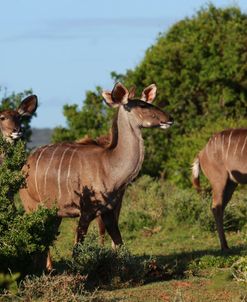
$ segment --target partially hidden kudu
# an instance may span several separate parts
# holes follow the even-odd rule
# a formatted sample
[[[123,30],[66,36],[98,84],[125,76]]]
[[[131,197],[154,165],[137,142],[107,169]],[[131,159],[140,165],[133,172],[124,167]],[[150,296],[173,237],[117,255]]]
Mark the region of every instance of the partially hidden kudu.
[[[40,203],[51,208],[56,200],[60,222],[63,217],[80,217],[77,229],[76,242],[82,241],[90,223],[95,217],[100,216],[109,234],[115,245],[123,244],[114,210],[118,207],[119,195],[124,189],[137,175],[142,165],[144,157],[144,146],[140,128],[152,128],[156,127],[164,129],[170,127],[173,122],[172,118],[168,114],[151,104],[156,95],[156,86],[153,84],[144,89],[141,99],[130,99],[130,93],[121,83],[117,83],[111,92],[104,90],[102,94],[106,103],[111,107],[119,107],[112,126],[109,146],[103,146],[89,140],[88,144],[72,143],[61,143],[43,146],[30,155],[24,170],[27,174],[26,181],[26,187],[20,190],[20,196],[26,211],[34,211]],[[52,264],[48,260],[47,269]]]
[[[204,148],[200,151],[193,164],[192,169],[192,180],[193,184],[198,191],[200,191],[199,173],[201,168],[211,185],[213,198],[212,205],[212,211],[215,219],[221,247],[222,250],[227,250],[228,248],[223,226],[223,217],[225,208],[238,184],[247,184],[247,128],[243,128],[241,129],[229,129],[213,135]]]
[[[21,118],[24,116],[30,116],[36,111],[38,102],[37,100],[37,96],[35,95],[31,95],[27,97],[26,97],[21,103],[18,108],[14,109],[7,109],[0,111],[0,130],[1,134],[6,141],[11,142],[12,142],[18,139],[22,136],[21,122],[22,122]]]

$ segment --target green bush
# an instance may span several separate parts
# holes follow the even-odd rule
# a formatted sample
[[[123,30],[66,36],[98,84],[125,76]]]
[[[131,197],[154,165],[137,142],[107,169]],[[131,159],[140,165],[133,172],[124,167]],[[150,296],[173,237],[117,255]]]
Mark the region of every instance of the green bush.
[[[94,234],[87,235],[83,244],[77,244],[74,248],[73,253],[72,270],[77,273],[87,276],[87,284],[91,286],[102,286],[106,285],[109,287],[122,287],[130,283],[138,283],[140,284],[144,282],[144,277],[147,272],[145,268],[147,267],[146,262],[141,260],[136,257],[132,256],[125,246],[121,246],[115,251],[106,247],[102,247],[98,245],[98,240]]]
[[[115,81],[121,81],[128,87],[136,86],[137,90],[136,96],[140,96],[142,89],[153,83],[157,83],[158,91],[156,104],[171,114],[175,121],[174,125],[166,132],[157,129],[147,129],[143,130],[146,156],[141,173],[156,177],[161,175],[168,178],[183,188],[190,187],[190,166],[194,158],[212,134],[225,128],[246,126],[247,109],[246,105],[247,93],[247,66],[246,62],[247,54],[247,15],[243,13],[237,7],[217,8],[211,4],[202,8],[192,18],[186,18],[176,23],[167,31],[159,35],[155,44],[149,48],[141,62],[132,70],[128,70],[123,76],[113,72],[112,76]],[[67,119],[68,128],[54,130],[54,141],[78,139],[86,134],[94,137],[107,132],[111,120],[112,112],[102,105],[101,89],[96,87],[96,91],[87,93],[86,98],[81,109],[74,105],[65,105],[64,114]]]
[[[144,175],[136,180],[131,186],[129,186],[125,195],[124,200],[123,206],[124,210],[122,211],[120,223],[122,228],[126,229],[130,232],[135,230],[137,231],[146,227],[152,227],[158,223],[162,221],[167,214],[167,203],[168,195],[172,192],[168,190],[166,184],[161,180],[156,180],[148,175]]]
[[[4,159],[0,167],[0,273],[19,272],[23,275],[30,272],[34,273],[41,269],[41,260],[35,263],[33,261],[36,256],[42,254],[44,255],[56,236],[55,229],[55,225],[57,218],[56,209],[49,210],[44,208],[40,208],[34,213],[27,214],[15,207],[14,200],[14,196],[24,182],[24,176],[20,170],[25,161],[26,157],[25,144],[21,141],[11,144],[5,141],[0,136],[0,154],[4,155]],[[42,257],[44,261],[45,256]]]
[[[155,228],[160,226],[164,227],[178,225],[198,225],[202,230],[209,231],[215,231],[216,229],[214,218],[211,209],[212,198],[211,193],[198,194],[195,190],[184,189],[177,187],[173,184],[164,180],[151,178],[150,176],[144,175],[135,181],[127,190],[124,199],[122,212],[120,216],[120,228],[126,232],[126,236],[132,236],[133,232],[142,230],[146,228]],[[247,210],[246,189],[243,188],[236,191],[232,199],[226,207],[224,219],[224,226],[227,231],[237,231],[242,229],[246,223]]]
[[[247,284],[247,257],[245,256],[243,257],[242,257],[233,263],[232,268],[231,266],[231,271],[233,276],[236,281],[242,282],[246,284]]]
[[[8,302],[15,301],[25,302],[28,301],[34,301],[71,302],[86,302],[95,301],[93,302],[109,301],[101,297],[95,297],[96,291],[92,292],[87,292],[84,288],[85,281],[85,277],[78,274],[73,275],[71,274],[65,273],[60,275],[50,275],[32,276],[28,276],[21,282],[17,293],[15,294],[7,292],[1,296],[1,301],[10,301]]]

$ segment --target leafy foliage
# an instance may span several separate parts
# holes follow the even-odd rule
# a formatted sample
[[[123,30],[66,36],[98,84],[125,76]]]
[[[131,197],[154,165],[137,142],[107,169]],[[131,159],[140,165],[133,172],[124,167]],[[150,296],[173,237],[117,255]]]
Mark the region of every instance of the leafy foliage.
[[[31,214],[24,214],[15,207],[14,200],[14,196],[24,182],[24,176],[20,170],[25,161],[26,157],[25,144],[21,141],[11,144],[5,141],[0,136],[0,154],[4,157],[0,166],[0,253],[0,265],[1,273],[5,273],[9,271],[25,273],[35,271],[33,264],[33,258],[35,254],[45,253],[47,249],[51,244],[55,237],[54,226],[57,217],[55,209],[50,210],[42,208]],[[36,264],[36,270],[40,266]]]
[[[143,167],[142,173],[154,176],[162,176],[167,177],[184,188],[190,185],[189,169],[190,163],[207,140],[216,131],[224,130],[224,128],[246,126],[247,109],[246,105],[247,93],[247,16],[237,8],[233,7],[222,9],[210,4],[200,10],[191,18],[186,18],[173,25],[168,32],[160,35],[155,43],[147,50],[144,58],[133,70],[129,70],[123,75],[112,72],[112,76],[115,81],[122,81],[127,87],[136,86],[138,96],[142,89],[152,83],[157,83],[158,93],[156,104],[171,113],[175,120],[175,124],[170,130],[165,132],[155,129],[144,131],[146,150],[146,156]],[[96,136],[106,132],[110,118],[109,111],[105,110],[101,102],[100,91],[98,87],[95,92],[88,92],[86,99],[80,111],[76,106],[64,106],[64,112],[68,122],[68,128],[55,130],[54,140],[69,139],[74,140],[86,134]]]
[[[142,261],[130,254],[130,253],[125,246],[120,247],[115,251],[106,247],[99,247],[96,235],[92,234],[87,236],[83,244],[78,244],[74,247],[72,267],[73,271],[78,272],[83,275],[87,275],[87,283],[91,285],[98,285],[111,284],[111,287],[117,287],[126,285],[126,283],[134,283],[138,281],[138,283],[142,282],[147,271],[147,263]]]
[[[202,230],[209,231],[215,231],[215,224],[213,216],[211,212],[211,194],[205,194],[202,196],[196,193],[195,190],[183,189],[161,179],[156,180],[145,174],[129,187],[125,195],[122,212],[120,219],[120,228],[126,230],[126,236],[133,236],[133,232],[148,231],[155,233],[161,227],[174,227],[178,225],[182,227],[184,224],[189,225],[195,225]],[[226,207],[224,219],[224,228],[228,231],[240,231],[246,224],[247,204],[245,195],[247,190],[237,190],[228,206]]]
[[[64,116],[67,118],[68,128],[55,128],[53,135],[53,142],[64,141],[69,141],[79,139],[85,136],[96,137],[104,133],[106,133],[111,125],[109,123],[109,116],[112,114],[106,105],[102,102],[101,89],[98,87],[95,92],[90,91],[86,93],[86,98],[80,111],[77,105],[64,105]]]

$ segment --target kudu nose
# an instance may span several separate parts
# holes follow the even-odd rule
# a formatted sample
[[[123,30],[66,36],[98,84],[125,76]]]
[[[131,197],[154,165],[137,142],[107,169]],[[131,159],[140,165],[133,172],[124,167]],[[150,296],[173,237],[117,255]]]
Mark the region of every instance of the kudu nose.
[[[174,123],[174,119],[170,116],[169,115],[169,120],[166,122],[171,125]]]

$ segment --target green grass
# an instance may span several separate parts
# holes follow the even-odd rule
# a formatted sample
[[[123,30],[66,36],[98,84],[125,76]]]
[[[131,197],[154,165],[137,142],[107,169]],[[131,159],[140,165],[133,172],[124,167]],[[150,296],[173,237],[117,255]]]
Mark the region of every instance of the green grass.
[[[231,272],[231,265],[242,255],[246,255],[246,244],[244,232],[231,232],[226,234],[231,248],[228,253],[222,254],[219,249],[217,234],[204,231],[195,226],[186,225],[174,227],[157,227],[153,229],[145,228],[134,233],[131,237],[123,231],[123,238],[127,237],[125,244],[132,254],[140,258],[150,259],[153,256],[156,260],[158,266],[162,271],[157,270],[157,278],[153,276],[146,280],[148,284],[136,287],[128,286],[123,289],[113,289],[110,285],[108,290],[102,289],[97,291],[97,297],[111,301],[194,301],[202,302],[205,301],[247,301],[247,286],[241,283],[234,281]],[[58,269],[66,269],[63,261],[71,259],[72,248],[76,221],[71,219],[64,219],[62,224],[61,233],[54,247],[53,252],[56,262],[55,264]],[[95,223],[90,227],[90,232],[97,232],[97,227]],[[105,244],[110,247],[110,239],[108,238]],[[155,278],[163,281],[154,282]]]
[[[207,231],[213,229],[208,197],[204,200],[192,191],[188,190],[181,190],[147,177],[142,177],[130,187],[126,193],[120,218],[120,228],[125,245],[132,255],[129,259],[124,274],[124,282],[115,275],[106,283],[94,282],[93,288],[85,288],[92,291],[80,300],[80,293],[75,293],[75,299],[66,301],[139,301],[203,302],[220,301],[228,302],[247,301],[247,282],[238,282],[234,280],[231,266],[239,259],[247,255],[246,226],[237,231],[244,222],[244,214],[247,208],[246,202],[246,191],[236,192],[235,197],[228,211],[231,224],[236,231],[227,232],[226,234],[230,249],[227,253],[221,253],[219,245],[218,237],[215,231],[211,232]],[[72,253],[77,219],[64,219],[60,228],[60,235],[51,250],[55,269],[55,276],[40,280],[41,284],[46,282],[48,287],[56,289],[55,283],[62,285],[66,283],[74,290],[75,286],[80,278],[77,271],[73,271]],[[96,254],[105,257],[100,265],[100,274],[93,272],[91,278],[99,279],[105,269],[108,274],[110,272],[108,256],[116,257],[106,250],[102,254],[99,249]],[[144,263],[148,263],[140,274],[138,280],[133,280],[133,273],[127,272],[135,267],[139,270]],[[89,253],[93,262],[94,253],[90,254],[90,246],[85,248],[80,256],[83,263],[87,255],[83,259],[83,253]],[[94,221],[90,226],[89,233],[98,234],[97,225]],[[31,280],[29,284],[31,290],[35,291],[40,281],[36,279],[33,286]],[[111,246],[111,240],[107,235],[105,244],[109,249]],[[241,277],[246,271],[243,263],[239,272]],[[54,295],[54,301],[60,301]],[[235,214],[231,220],[231,213]],[[129,254],[122,254],[123,258]],[[49,295],[53,295],[52,289]],[[241,224],[237,223],[240,218]],[[93,240],[97,241],[95,235]],[[95,243],[91,246],[95,248]],[[92,267],[96,263],[92,262]],[[114,272],[118,272],[117,268]]]

